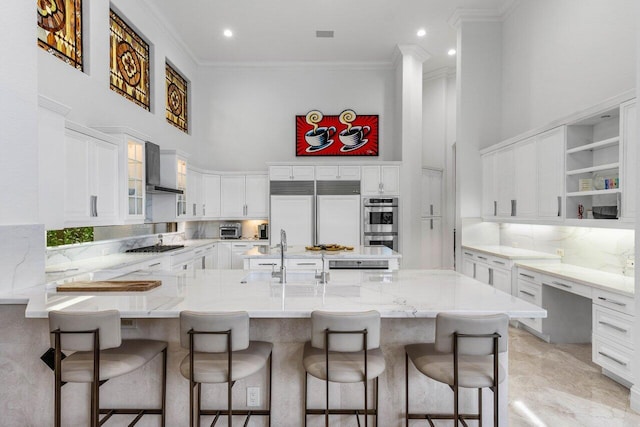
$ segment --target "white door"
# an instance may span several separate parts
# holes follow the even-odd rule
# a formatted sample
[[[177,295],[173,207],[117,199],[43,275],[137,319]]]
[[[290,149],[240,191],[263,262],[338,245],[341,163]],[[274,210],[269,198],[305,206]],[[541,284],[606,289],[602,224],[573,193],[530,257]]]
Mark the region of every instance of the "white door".
[[[490,281],[490,269],[487,265],[480,263],[476,263],[475,270],[475,278],[481,282],[487,284],[491,284]]]
[[[361,191],[362,195],[376,195],[380,194],[381,190],[381,185],[380,166],[362,166],[361,170],[362,174],[361,187]]]
[[[383,193],[387,195],[398,195],[400,187],[400,170],[399,166],[381,166],[382,188]]]
[[[514,152],[513,148],[508,148],[497,152],[495,158],[497,198],[497,213],[499,217],[512,217],[512,200],[515,200],[514,171]]]
[[[245,205],[245,176],[221,176],[221,216],[225,218],[235,218],[244,217]]]
[[[236,243],[231,243],[231,269],[243,269],[244,265],[244,259],[242,255],[253,248],[253,243],[240,242]]]
[[[283,229],[287,232],[287,246],[306,246],[313,245],[315,236],[314,219],[314,201],[313,196],[285,196],[273,195],[271,198],[271,212],[269,225],[270,237],[270,242],[272,246],[280,242],[280,230]]]
[[[217,244],[218,248],[217,259],[217,269],[231,269],[231,242],[222,242]]]
[[[495,288],[509,294],[512,294],[511,283],[511,273],[508,271],[494,268],[492,271],[492,283]]]
[[[632,101],[621,105],[620,119],[621,139],[623,150],[623,179],[621,187],[623,192],[622,209],[622,217],[625,219],[631,219],[635,217],[636,213],[636,183],[637,147],[638,142],[637,127],[636,102]]]
[[[117,145],[96,140],[93,143],[93,155],[91,177],[94,181],[93,185],[96,198],[95,206],[97,215],[97,223],[114,224],[118,221],[119,207],[119,171],[118,167],[119,163],[119,149]]]
[[[358,246],[360,242],[360,196],[335,195],[323,195],[317,197],[317,243],[322,244],[337,244],[351,246]]]
[[[258,218],[262,219],[268,217],[268,175],[247,175],[245,182],[245,202],[246,206],[245,211],[245,216],[251,218]]]
[[[428,269],[442,269],[442,220],[438,217],[433,218],[423,218],[421,221],[422,236],[421,243],[421,268]]]
[[[514,149],[514,155],[515,195],[516,203],[515,208],[515,216],[519,218],[534,218],[537,214],[537,185],[536,138],[531,138],[523,142],[518,143]]]
[[[315,173],[316,179],[324,181],[329,180],[339,180],[339,167],[336,165],[320,165],[315,167]]]
[[[220,199],[221,195],[220,192],[221,185],[220,180],[220,175],[205,174],[203,177],[203,216],[209,218],[215,218],[220,217]]]
[[[90,152],[90,144],[84,135],[71,131],[67,131],[65,135],[65,185],[64,208],[64,216],[65,224],[69,225],[77,221],[85,221],[90,218],[91,210],[91,201],[90,197],[91,185],[89,178]]]
[[[537,138],[537,181],[538,217],[546,219],[556,219],[560,220],[562,215],[562,198],[564,186],[564,154],[565,132],[566,128],[563,126],[544,133]]]
[[[495,168],[495,163],[496,153],[490,153],[482,156],[481,160],[482,164],[482,217],[495,217],[497,214],[496,207],[497,199],[496,182],[495,177],[496,173]]]
[[[442,171],[427,169],[423,169],[422,176],[422,202],[421,217],[441,216],[442,192]]]

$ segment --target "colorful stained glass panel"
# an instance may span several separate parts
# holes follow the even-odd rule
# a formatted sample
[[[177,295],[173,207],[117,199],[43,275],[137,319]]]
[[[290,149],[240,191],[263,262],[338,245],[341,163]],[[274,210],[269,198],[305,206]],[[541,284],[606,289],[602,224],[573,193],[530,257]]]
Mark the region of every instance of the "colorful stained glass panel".
[[[167,63],[166,66],[166,118],[168,122],[185,132],[188,133],[188,109],[187,111],[188,82],[175,70]]]
[[[150,111],[150,95],[149,72],[150,62],[149,45],[111,9],[110,12],[110,88],[124,97]]]
[[[40,47],[78,69],[83,70],[82,39],[82,0],[37,0],[37,42]]]

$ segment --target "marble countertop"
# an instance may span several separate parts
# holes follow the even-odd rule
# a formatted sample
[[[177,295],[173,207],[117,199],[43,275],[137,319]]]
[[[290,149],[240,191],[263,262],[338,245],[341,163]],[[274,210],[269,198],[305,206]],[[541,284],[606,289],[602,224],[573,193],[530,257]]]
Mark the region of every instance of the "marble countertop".
[[[516,265],[544,274],[551,275],[560,278],[570,280],[601,289],[633,297],[635,284],[634,277],[629,277],[618,274],[605,272],[598,270],[581,267],[569,264],[557,263],[529,262],[517,262]]]
[[[482,252],[486,254],[508,259],[512,260],[525,259],[550,259],[561,260],[560,256],[552,254],[507,246],[493,245],[462,245],[462,248],[475,251]]]
[[[45,288],[31,289],[26,314],[30,318],[44,318],[50,310],[72,311],[118,309],[125,318],[175,318],[183,310],[208,311],[223,311],[246,310],[253,318],[293,318],[308,317],[313,310],[357,311],[377,309],[383,317],[394,318],[420,317],[431,318],[442,311],[471,314],[506,313],[513,318],[524,317],[534,318],[547,316],[545,310],[456,272],[448,270],[401,270],[393,272],[369,271],[333,271],[328,285],[313,280],[313,274],[288,274],[288,283],[282,285],[270,277],[270,272],[249,272],[241,270],[195,270],[182,272],[164,272],[136,273],[118,278],[122,280],[158,279],[162,281],[162,286],[146,292],[124,293],[59,293]]]
[[[304,246],[288,246],[285,252],[285,258],[292,259],[317,259],[323,256],[327,259],[381,259],[402,258],[401,254],[385,246],[355,246],[353,250],[333,251],[314,251],[306,250]],[[268,247],[257,247],[250,250],[243,254],[244,258],[252,259],[273,258],[280,258],[280,251],[279,247]]]

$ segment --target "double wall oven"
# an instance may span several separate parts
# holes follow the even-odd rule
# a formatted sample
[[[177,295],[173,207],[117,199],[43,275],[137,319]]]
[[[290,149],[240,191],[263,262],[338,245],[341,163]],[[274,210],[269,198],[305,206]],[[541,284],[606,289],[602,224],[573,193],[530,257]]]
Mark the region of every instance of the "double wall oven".
[[[363,199],[363,244],[369,246],[377,246],[381,245],[386,246],[395,251],[399,250],[398,233],[399,216],[398,207],[398,197],[370,197]]]

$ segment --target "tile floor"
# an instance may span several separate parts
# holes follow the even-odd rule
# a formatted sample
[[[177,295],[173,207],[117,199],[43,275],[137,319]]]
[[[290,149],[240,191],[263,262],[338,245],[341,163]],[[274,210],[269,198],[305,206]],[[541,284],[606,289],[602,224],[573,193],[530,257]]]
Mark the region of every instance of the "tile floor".
[[[523,330],[511,328],[509,348],[510,353],[509,366],[510,384],[509,425],[513,427],[640,427],[640,415],[631,411],[629,407],[629,390],[601,374],[600,368],[591,362],[591,344],[549,344]]]

